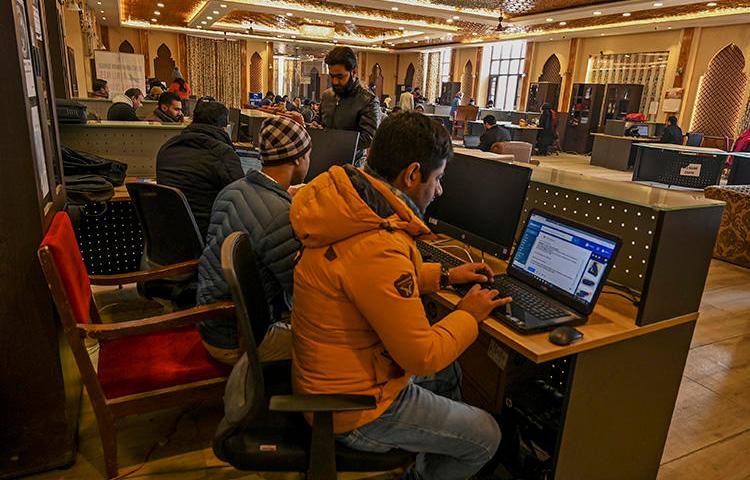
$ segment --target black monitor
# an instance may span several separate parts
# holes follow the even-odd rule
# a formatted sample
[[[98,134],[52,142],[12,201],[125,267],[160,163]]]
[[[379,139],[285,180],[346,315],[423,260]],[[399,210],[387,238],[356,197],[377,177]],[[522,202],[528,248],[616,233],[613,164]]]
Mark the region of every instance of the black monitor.
[[[750,184],[750,153],[740,153],[741,156],[735,155],[732,156],[732,164],[729,176],[727,182],[728,185],[746,185]]]
[[[352,164],[354,160],[359,136],[359,132],[353,131],[329,129],[309,129],[312,145],[310,159],[310,165],[305,182],[309,182],[318,175],[328,170],[331,166],[338,165]]]
[[[240,109],[234,108],[229,108],[229,126],[230,124],[229,132],[232,142],[237,142],[240,128]]]
[[[461,154],[456,154],[453,160],[448,163],[443,180],[443,194],[428,207],[425,217],[429,226],[434,232],[447,234],[501,259],[505,259],[509,257],[515,234],[524,203],[532,169],[515,164]]]

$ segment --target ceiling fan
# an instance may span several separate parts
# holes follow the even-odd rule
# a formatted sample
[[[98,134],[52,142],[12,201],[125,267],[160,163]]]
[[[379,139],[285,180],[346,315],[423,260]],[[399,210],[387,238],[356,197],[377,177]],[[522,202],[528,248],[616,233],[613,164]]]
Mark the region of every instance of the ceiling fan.
[[[506,31],[509,27],[503,25],[504,16],[502,10],[498,19],[498,24],[493,31],[498,32],[502,32]]]

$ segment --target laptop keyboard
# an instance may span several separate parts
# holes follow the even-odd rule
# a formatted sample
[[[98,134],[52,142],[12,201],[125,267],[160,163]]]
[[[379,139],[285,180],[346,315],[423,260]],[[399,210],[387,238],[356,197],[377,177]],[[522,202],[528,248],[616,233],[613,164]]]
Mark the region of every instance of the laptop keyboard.
[[[514,304],[518,305],[542,321],[567,316],[568,312],[547,301],[543,297],[532,290],[523,286],[507,275],[495,276],[492,285],[486,285],[499,291],[501,297],[512,296]],[[426,242],[418,241],[417,246],[424,260],[441,264],[448,269],[467,263]],[[454,289],[463,296],[474,286],[470,284],[454,285]],[[503,309],[493,312],[492,316],[510,324]],[[513,324],[517,329],[520,325]]]

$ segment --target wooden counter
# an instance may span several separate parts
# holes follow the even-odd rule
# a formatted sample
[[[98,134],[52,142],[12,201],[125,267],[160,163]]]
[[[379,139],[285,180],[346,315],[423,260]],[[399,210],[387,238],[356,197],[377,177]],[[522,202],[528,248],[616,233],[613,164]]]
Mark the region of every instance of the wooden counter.
[[[655,138],[632,137],[611,135],[602,133],[593,133],[594,141],[591,156],[590,164],[607,168],[624,171],[629,170],[635,162],[635,150],[632,145],[635,143],[659,142],[659,139]]]

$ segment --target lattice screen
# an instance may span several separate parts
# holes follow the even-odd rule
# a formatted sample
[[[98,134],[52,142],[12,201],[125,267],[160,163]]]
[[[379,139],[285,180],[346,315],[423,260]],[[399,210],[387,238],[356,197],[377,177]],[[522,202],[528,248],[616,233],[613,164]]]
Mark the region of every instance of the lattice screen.
[[[655,52],[593,55],[589,58],[586,83],[640,84],[644,86],[639,112],[648,113],[651,102],[660,102],[667,64],[669,57],[669,51]],[[649,119],[654,119],[655,115],[649,115]]]
[[[716,54],[709,63],[707,70],[700,82],[689,130],[712,136],[735,138],[740,121],[742,105],[748,78],[744,72],[745,62],[744,56],[740,48],[733,43],[725,47]]]
[[[553,53],[547,60],[544,65],[541,73],[538,79],[539,82],[545,82],[560,83],[562,82],[562,78],[560,74],[561,70],[561,65],[558,57]]]
[[[428,55],[425,94],[427,99],[433,99],[440,96],[440,79],[441,57],[441,52],[430,52]]]
[[[737,136],[738,136],[745,131],[750,128],[750,99],[749,97],[745,109],[745,113],[738,129],[737,130]]]
[[[413,88],[420,87],[422,92],[426,92],[425,77],[426,79],[425,72],[427,65],[427,53],[419,53],[413,81]]]
[[[190,73],[189,80],[193,94],[199,97],[209,95],[224,103],[229,107],[240,107],[241,98],[241,73],[240,46],[239,42],[213,40],[199,37],[187,36],[187,68]]]
[[[263,89],[263,66],[262,57],[257,53],[259,52],[254,52],[250,60],[249,74],[250,84],[250,92],[261,92]]]

